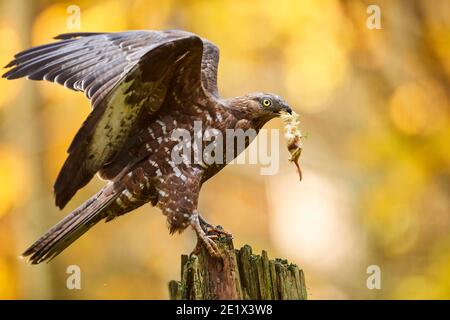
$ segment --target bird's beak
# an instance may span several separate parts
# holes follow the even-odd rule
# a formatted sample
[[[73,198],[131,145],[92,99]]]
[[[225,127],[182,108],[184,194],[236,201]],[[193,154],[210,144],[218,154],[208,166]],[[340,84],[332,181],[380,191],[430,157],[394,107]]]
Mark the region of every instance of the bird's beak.
[[[287,114],[292,115],[293,110],[288,106],[286,105],[279,109],[279,110],[275,112],[276,114],[281,115],[284,113],[289,113]]]
[[[292,115],[292,109],[288,106],[284,106],[284,111],[285,111],[290,114]]]

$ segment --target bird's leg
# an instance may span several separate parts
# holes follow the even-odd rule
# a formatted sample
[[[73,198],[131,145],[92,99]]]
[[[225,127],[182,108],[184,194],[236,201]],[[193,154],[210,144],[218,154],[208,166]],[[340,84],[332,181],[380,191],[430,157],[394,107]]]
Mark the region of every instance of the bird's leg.
[[[221,257],[217,244],[213,241],[214,236],[212,235],[207,235],[205,231],[203,229],[200,223],[198,213],[195,213],[191,216],[190,221],[191,227],[193,228],[197,235],[198,239],[196,247],[195,247],[193,252],[194,254],[198,254],[200,250],[201,241],[205,244],[206,248],[211,256],[217,257],[219,258]]]
[[[198,218],[201,226],[204,231],[208,234],[217,234],[232,238],[232,234],[226,231],[220,226],[214,226],[209,223],[199,214],[198,213]]]

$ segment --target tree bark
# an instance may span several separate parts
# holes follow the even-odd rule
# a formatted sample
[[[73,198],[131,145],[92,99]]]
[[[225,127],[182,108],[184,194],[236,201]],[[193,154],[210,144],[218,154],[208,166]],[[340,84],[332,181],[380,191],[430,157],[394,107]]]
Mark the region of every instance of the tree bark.
[[[247,245],[236,251],[231,238],[219,238],[216,242],[224,259],[218,259],[210,256],[203,245],[199,254],[189,256],[181,255],[181,281],[172,280],[169,284],[169,293],[172,300],[219,300],[229,299],[236,300],[240,299],[251,300],[307,300],[307,295],[303,271],[293,264],[289,264],[287,260],[279,259],[269,260],[266,250],[260,255],[253,254],[251,246]]]

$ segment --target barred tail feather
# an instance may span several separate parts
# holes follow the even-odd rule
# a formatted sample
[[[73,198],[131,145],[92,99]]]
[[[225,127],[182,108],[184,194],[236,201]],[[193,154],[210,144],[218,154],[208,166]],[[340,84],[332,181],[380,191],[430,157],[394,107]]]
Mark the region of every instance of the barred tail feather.
[[[83,204],[67,216],[48,231],[23,253],[21,257],[27,257],[28,261],[33,264],[38,264],[46,260],[50,261],[86,232],[97,223],[105,217],[105,210],[117,197],[121,193],[113,192],[107,192],[106,187]]]

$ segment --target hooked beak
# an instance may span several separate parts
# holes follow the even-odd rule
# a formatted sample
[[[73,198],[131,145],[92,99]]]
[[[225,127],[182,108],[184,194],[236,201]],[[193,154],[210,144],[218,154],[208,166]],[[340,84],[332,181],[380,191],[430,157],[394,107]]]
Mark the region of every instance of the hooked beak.
[[[285,111],[292,115],[292,109],[288,106],[286,106],[285,109]]]
[[[280,111],[278,113],[280,114],[282,112],[286,112],[290,114],[291,116],[293,111],[288,105],[284,105]]]

